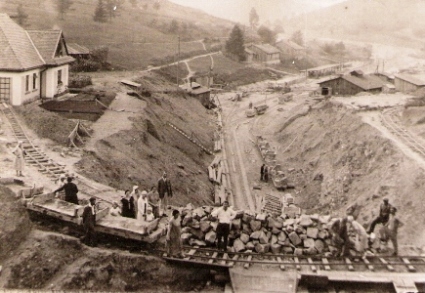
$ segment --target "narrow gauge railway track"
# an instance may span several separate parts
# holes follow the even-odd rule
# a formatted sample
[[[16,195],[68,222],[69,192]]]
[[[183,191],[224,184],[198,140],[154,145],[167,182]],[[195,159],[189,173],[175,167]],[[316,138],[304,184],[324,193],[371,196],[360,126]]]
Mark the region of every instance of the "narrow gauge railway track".
[[[44,153],[38,147],[34,145],[25,133],[21,125],[12,108],[4,104],[0,104],[1,113],[2,112],[9,122],[14,135],[17,140],[23,142],[22,146],[26,153],[25,158],[25,162],[37,168],[39,172],[49,177],[53,181],[58,180],[61,175],[65,175],[67,172],[64,165],[59,164],[53,161]]]
[[[381,119],[384,125],[391,133],[399,138],[403,142],[412,150],[417,153],[425,159],[425,149],[424,142],[419,138],[403,127],[402,124],[396,115],[397,108],[389,108],[391,109],[384,110],[381,114]]]

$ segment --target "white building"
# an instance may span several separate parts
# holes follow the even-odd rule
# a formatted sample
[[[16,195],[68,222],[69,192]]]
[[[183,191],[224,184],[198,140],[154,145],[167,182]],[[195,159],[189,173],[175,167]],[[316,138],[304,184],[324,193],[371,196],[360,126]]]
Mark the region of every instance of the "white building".
[[[62,31],[58,30],[25,30],[17,24],[6,14],[0,13],[0,102],[17,106],[33,101],[41,97],[48,98],[54,98],[66,92],[68,86],[69,64],[75,60],[68,55],[65,40]]]

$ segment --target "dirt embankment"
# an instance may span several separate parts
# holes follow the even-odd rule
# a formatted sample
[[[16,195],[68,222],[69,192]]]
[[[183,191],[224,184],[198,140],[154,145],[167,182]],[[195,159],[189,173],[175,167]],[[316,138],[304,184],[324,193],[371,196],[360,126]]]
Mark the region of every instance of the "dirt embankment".
[[[399,209],[398,215],[406,225],[400,231],[401,244],[425,245],[425,234],[415,228],[419,225],[425,224],[425,220],[422,216],[425,212],[425,206],[423,202],[423,193],[425,174],[413,161],[406,157],[387,139],[382,137],[379,131],[369,125],[362,122],[361,118],[343,107],[334,105],[327,101],[313,107],[308,116],[302,116],[276,134],[276,138],[283,151],[292,142],[291,146],[282,153],[278,153],[278,159],[286,169],[295,168],[289,175],[296,187],[295,196],[300,206],[310,212],[327,213],[341,215],[350,206],[356,206],[359,213],[359,221],[366,225],[376,216],[383,198],[388,197],[391,203]]]
[[[172,204],[185,205],[190,202],[196,205],[210,204],[213,198],[212,194],[213,188],[206,175],[206,168],[214,157],[204,153],[201,149],[168,125],[167,121],[172,123],[200,142],[200,143],[211,150],[214,127],[214,118],[201,104],[198,100],[173,91],[163,91],[167,84],[165,80],[161,81],[159,77],[152,77],[152,83],[147,77],[141,80],[145,88],[143,92],[150,93],[150,97],[143,97],[147,104],[143,112],[132,118],[133,127],[129,130],[123,130],[98,141],[95,145],[95,151],[86,152],[77,166],[82,174],[98,182],[106,184],[119,189],[130,189],[132,185],[137,184],[143,189],[155,186],[163,171],[167,171],[173,186],[174,196]],[[159,79],[165,86],[157,84]]]

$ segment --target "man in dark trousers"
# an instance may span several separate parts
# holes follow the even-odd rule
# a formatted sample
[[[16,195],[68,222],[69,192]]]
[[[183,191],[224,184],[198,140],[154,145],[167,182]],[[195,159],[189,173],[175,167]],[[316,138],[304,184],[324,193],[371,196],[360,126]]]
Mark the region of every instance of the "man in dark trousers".
[[[383,225],[384,225],[388,222],[392,206],[393,205],[389,204],[388,198],[384,198],[383,201],[383,202],[380,206],[379,216],[373,220],[369,228],[368,233],[369,234],[373,232],[375,228],[376,224],[380,223]]]
[[[264,181],[264,177],[266,165],[264,163],[261,167],[260,172],[260,176],[261,174],[260,179],[262,181]]]
[[[82,223],[84,230],[85,234],[83,238],[83,242],[87,245],[92,246],[96,246],[95,224],[96,222],[96,199],[95,197],[91,197],[87,206],[85,206],[82,217]]]
[[[168,179],[167,178],[167,174],[168,173],[164,172],[162,177],[158,180],[158,189],[157,187],[159,198],[159,209],[161,214],[165,215],[165,211],[168,204],[168,197],[172,198],[173,194],[170,180]]]
[[[218,225],[216,230],[217,236],[217,249],[227,251],[228,237],[230,230],[231,221],[235,218],[236,214],[233,210],[229,208],[229,204],[228,201],[224,201],[223,206],[215,210],[211,214],[211,216],[218,219]],[[223,239],[223,245],[221,244]]]
[[[67,183],[53,192],[54,193],[59,192],[63,190],[65,191],[65,196],[64,200],[68,202],[73,203],[78,205],[79,203],[77,193],[78,193],[78,189],[76,185],[73,183],[72,182],[73,178],[72,177],[68,177],[67,179]]]

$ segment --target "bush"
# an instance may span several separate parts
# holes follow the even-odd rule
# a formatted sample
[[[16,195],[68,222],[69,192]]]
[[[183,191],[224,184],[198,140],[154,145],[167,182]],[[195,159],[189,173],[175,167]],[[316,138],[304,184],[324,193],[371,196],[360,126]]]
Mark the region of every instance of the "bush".
[[[70,78],[69,83],[69,87],[72,88],[82,88],[87,86],[92,85],[92,80],[90,76],[82,75],[72,75]]]

